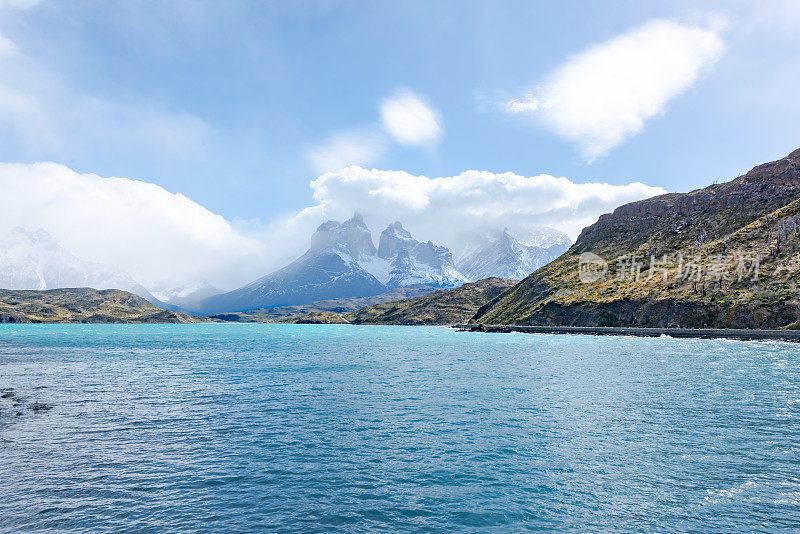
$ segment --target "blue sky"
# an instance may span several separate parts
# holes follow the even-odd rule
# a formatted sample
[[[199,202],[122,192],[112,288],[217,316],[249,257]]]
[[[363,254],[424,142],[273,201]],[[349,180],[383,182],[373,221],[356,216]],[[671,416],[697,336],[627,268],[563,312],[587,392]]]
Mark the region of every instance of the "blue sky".
[[[622,185],[638,182],[678,192],[733,178],[758,163],[780,157],[800,146],[800,31],[800,3],[792,1],[744,2],[402,2],[309,1],[305,2],[136,2],[0,0],[0,86],[0,162],[57,162],[77,172],[142,180],[183,195],[235,224],[250,220],[267,229],[275,219],[315,207],[323,196],[308,186],[325,169],[325,159],[312,156],[344,139],[355,161],[334,161],[430,177],[455,176],[470,169],[531,177],[546,173],[575,183],[594,182]],[[547,111],[547,84],[581,55],[655,22],[703,32],[703,42],[688,37],[687,61],[700,57],[697,68],[678,81],[678,87],[644,113],[641,128],[600,151],[587,151],[584,131],[567,134],[570,110]],[[437,129],[406,143],[389,131],[381,110],[404,95],[426,107]],[[507,103],[534,98],[540,108],[529,113],[508,113]],[[602,109],[607,94],[587,91]],[[662,82],[656,77],[648,89],[657,93]],[[606,130],[607,115],[594,127]]]

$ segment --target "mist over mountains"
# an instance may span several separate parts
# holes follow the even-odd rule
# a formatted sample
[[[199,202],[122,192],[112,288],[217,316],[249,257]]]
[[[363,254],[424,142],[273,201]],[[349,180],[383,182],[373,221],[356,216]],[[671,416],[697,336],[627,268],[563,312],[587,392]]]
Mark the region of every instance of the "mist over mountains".
[[[209,298],[199,305],[199,312],[225,312],[284,305],[305,304],[318,300],[375,295],[394,288],[421,284],[439,288],[457,287],[468,280],[454,268],[451,252],[445,247],[428,242],[419,242],[397,222],[387,227],[380,235],[379,246],[375,247],[371,232],[359,213],[344,222],[328,221],[321,224],[311,238],[311,246],[307,252],[287,266],[233,291]]]
[[[307,252],[287,266],[233,291],[208,298],[198,304],[196,310],[205,313],[231,312],[266,307],[305,304],[319,300],[376,295],[398,287],[423,286],[445,289],[459,286],[471,280],[513,272],[519,279],[531,273],[539,264],[550,260],[569,246],[569,240],[563,234],[549,230],[530,235],[531,241],[524,243],[517,240],[507,231],[487,233],[485,238],[469,245],[462,259],[462,265],[469,270],[465,275],[454,262],[453,255],[447,247],[428,241],[419,241],[398,221],[388,225],[381,233],[376,248],[370,230],[361,215],[357,213],[344,222],[328,221],[321,224],[311,238],[311,245]]]
[[[507,230],[489,230],[463,243],[457,261],[448,247],[428,241],[419,241],[398,221],[388,225],[379,235],[376,248],[372,233],[361,215],[357,213],[344,222],[328,221],[321,224],[311,236],[309,250],[289,264],[233,291],[223,292],[200,277],[179,286],[155,285],[147,288],[124,271],[107,265],[82,260],[64,247],[46,231],[17,228],[0,238],[0,287],[8,289],[51,289],[75,287],[89,287],[97,289],[122,289],[136,294],[159,306],[202,313],[218,313],[288,305],[299,305],[330,299],[374,296],[397,288],[426,287],[431,290],[457,287],[467,282],[493,276],[520,279],[554,258],[569,246],[569,238],[554,230],[512,234]]]
[[[82,260],[64,248],[45,230],[29,230],[18,227],[0,237],[0,288],[14,290],[42,290],[64,288],[120,289],[134,293],[154,303],[162,304],[150,292],[127,273],[106,265]]]
[[[502,231],[494,230],[475,235],[465,243],[456,260],[456,267],[471,282],[491,277],[519,280],[552,261],[566,251],[571,245],[570,239],[559,231],[547,228],[512,232],[506,227]]]

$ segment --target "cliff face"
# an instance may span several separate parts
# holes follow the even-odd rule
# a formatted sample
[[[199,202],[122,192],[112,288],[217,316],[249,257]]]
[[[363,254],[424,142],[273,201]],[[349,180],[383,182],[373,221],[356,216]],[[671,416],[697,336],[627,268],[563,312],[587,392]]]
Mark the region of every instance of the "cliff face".
[[[733,181],[682,194],[668,194],[622,206],[585,229],[566,254],[537,271],[478,312],[474,322],[580,326],[659,326],[768,328],[794,327],[800,319],[800,178],[800,149],[783,159],[760,165]]]

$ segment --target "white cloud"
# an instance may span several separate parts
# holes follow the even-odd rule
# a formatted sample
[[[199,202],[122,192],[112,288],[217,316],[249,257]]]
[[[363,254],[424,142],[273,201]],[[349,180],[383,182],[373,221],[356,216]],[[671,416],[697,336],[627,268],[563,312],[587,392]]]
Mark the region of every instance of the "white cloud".
[[[392,221],[399,220],[420,239],[432,239],[456,250],[463,235],[489,228],[523,228],[547,226],[558,229],[575,239],[582,228],[596,221],[600,214],[612,211],[621,204],[664,193],[663,188],[647,186],[637,182],[624,185],[613,185],[602,183],[574,183],[566,178],[543,175],[526,177],[511,173],[498,174],[471,170],[452,177],[427,178],[400,171],[371,170],[353,166],[323,175],[310,183],[316,204],[289,218],[283,227],[299,236],[308,236],[322,220],[347,218],[355,211],[361,212],[373,229],[379,232]],[[307,237],[300,237],[303,244],[307,243]]]
[[[0,171],[0,235],[16,226],[47,231],[68,250],[82,259],[115,266],[129,273],[141,283],[150,287],[164,283],[180,283],[202,277],[223,287],[231,287],[260,275],[264,258],[264,245],[237,232],[222,216],[215,214],[180,194],[171,193],[154,184],[123,178],[105,178],[92,174],[79,174],[62,165],[53,163],[21,164],[1,163]]]
[[[402,90],[383,100],[380,105],[381,125],[382,131],[376,126],[367,126],[334,132],[321,143],[306,151],[306,160],[315,173],[320,174],[341,169],[350,165],[367,166],[373,165],[383,157],[393,145],[392,141],[404,145],[429,145],[438,141],[443,133],[438,112],[424,102],[422,98],[407,90]]]
[[[155,184],[124,178],[105,178],[92,174],[81,174],[56,163],[18,164],[0,163],[0,236],[14,227],[46,230],[69,251],[82,259],[117,267],[150,289],[181,285],[203,278],[226,290],[249,282],[285,264],[307,249],[312,231],[325,219],[345,219],[355,211],[363,213],[378,239],[381,229],[398,219],[420,239],[430,239],[457,250],[464,235],[490,228],[524,229],[535,225],[557,228],[574,239],[582,228],[621,204],[665,192],[661,189],[637,183],[614,185],[599,183],[576,184],[567,179],[544,175],[525,177],[511,173],[468,171],[452,177],[430,178],[399,171],[369,170],[355,166],[322,175],[310,184],[315,203],[295,214],[275,218],[256,230],[257,222],[233,224],[183,195],[169,192]]]
[[[529,111],[538,115],[548,127],[561,136],[578,143],[587,158],[592,159],[606,153],[629,137],[642,131],[646,120],[662,112],[669,101],[692,86],[705,71],[715,64],[723,52],[724,44],[717,31],[682,25],[668,20],[654,20],[572,57],[563,65],[551,73],[536,96],[540,105],[522,110],[512,101],[506,103],[506,112]]]
[[[386,135],[374,128],[364,128],[362,129],[336,132],[321,144],[308,150],[305,156],[311,167],[317,174],[321,174],[353,165],[365,166],[374,164],[386,151],[387,143]]]
[[[405,90],[397,93],[390,97],[383,100],[380,106],[381,117],[384,129],[399,143],[405,145],[424,145],[436,143],[442,136],[442,127],[438,112],[429,105],[424,102],[422,98],[412,92]]]

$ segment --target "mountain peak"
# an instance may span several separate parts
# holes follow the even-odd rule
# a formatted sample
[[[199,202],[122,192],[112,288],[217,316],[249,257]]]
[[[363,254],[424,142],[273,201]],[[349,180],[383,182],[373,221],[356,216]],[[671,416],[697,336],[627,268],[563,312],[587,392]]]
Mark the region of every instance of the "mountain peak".
[[[418,241],[414,239],[410,233],[402,225],[398,220],[388,226],[381,234],[379,239],[378,256],[384,259],[390,259],[396,256],[399,250],[404,248],[409,250],[418,244]]]
[[[355,213],[353,217],[342,223],[333,220],[322,223],[312,237],[311,242],[311,250],[317,252],[328,250],[342,252],[357,260],[365,257],[374,255],[376,251],[371,234],[360,214]]]
[[[367,229],[367,227],[363,217],[360,212],[355,211],[352,217],[342,223],[342,226],[353,226],[362,228]]]

